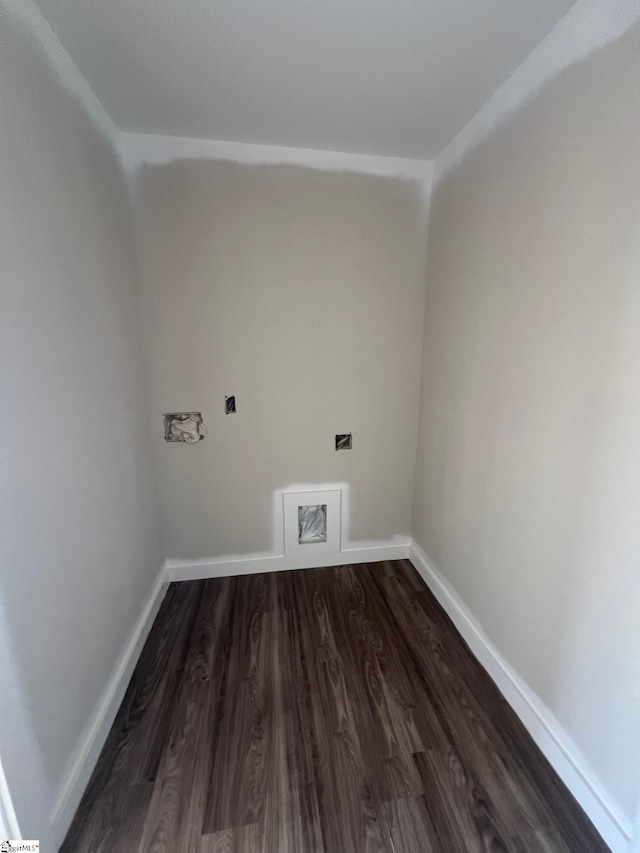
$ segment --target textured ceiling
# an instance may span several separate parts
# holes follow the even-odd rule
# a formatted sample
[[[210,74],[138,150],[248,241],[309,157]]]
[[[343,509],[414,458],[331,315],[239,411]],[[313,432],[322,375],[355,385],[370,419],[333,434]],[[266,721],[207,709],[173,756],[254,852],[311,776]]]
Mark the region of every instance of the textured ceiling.
[[[432,159],[569,9],[574,0],[39,0],[40,8],[118,126],[124,130],[247,142]]]

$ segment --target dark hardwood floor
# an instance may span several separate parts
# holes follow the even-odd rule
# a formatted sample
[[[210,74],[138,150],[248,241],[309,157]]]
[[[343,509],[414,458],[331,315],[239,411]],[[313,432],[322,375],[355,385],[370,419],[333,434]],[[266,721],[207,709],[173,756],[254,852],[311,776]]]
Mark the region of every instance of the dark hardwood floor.
[[[608,850],[407,560],[175,584],[170,586],[91,781],[62,849],[66,853],[362,853],[601,853]]]

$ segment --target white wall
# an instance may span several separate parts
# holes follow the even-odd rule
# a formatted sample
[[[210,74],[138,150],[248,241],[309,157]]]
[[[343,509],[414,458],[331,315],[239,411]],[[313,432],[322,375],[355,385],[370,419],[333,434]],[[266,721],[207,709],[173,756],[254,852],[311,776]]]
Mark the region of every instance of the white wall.
[[[152,478],[134,292],[134,262],[123,174],[110,135],[115,131],[38,12],[29,2],[8,0],[0,8],[1,55],[0,94],[2,326],[0,357],[2,380],[2,531],[1,594],[2,702],[0,706],[0,751],[23,835],[43,841],[43,849],[53,850],[61,840],[48,824],[73,749],[102,692],[162,562]]]
[[[410,533],[424,307],[425,257],[425,181],[280,165],[182,158],[179,145],[173,160],[139,164],[136,174],[136,209],[143,313],[151,384],[150,412],[161,495],[166,553],[171,560],[191,560],[272,552],[282,532],[274,529],[273,494],[293,483],[348,483],[350,490],[349,536],[353,543],[385,542]],[[201,410],[210,435],[197,445],[171,445],[163,440],[162,412]],[[335,433],[353,432],[353,450],[335,452]],[[235,393],[238,414],[224,415],[224,397]]]
[[[460,596],[501,653],[550,710],[584,756],[591,776],[625,831],[629,833],[640,790],[640,524],[640,372],[640,98],[640,26],[629,26],[640,13],[636,2],[589,2],[579,4],[437,161],[431,218],[421,413],[414,513],[414,537]]]

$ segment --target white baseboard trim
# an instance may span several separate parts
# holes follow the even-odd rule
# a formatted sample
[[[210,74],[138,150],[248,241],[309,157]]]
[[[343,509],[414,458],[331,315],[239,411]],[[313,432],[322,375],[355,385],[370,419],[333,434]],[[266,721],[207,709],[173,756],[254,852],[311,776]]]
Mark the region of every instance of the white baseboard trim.
[[[163,565],[156,579],[135,625],[113,670],[102,695],[80,737],[64,772],[57,799],[50,820],[53,835],[57,845],[61,844],[67,832],[91,776],[123,698],[127,687],[167,589],[168,582],[167,566]]]
[[[556,772],[581,806],[613,853],[628,853],[632,829],[612,800],[578,748],[553,714],[502,656],[454,589],[430,561],[418,544],[413,541],[410,547],[410,559],[456,627],[476,657],[486,670]]]
[[[323,556],[317,557],[311,552],[306,560],[298,555],[293,558],[284,556],[254,555],[243,557],[223,557],[202,561],[190,562],[166,561],[170,581],[198,580],[211,578],[244,575],[337,565],[342,565],[410,558],[410,542],[394,542],[380,543],[373,546],[346,548],[341,550],[337,555]]]
[[[19,826],[4,770],[0,761],[0,838],[5,839],[21,839],[21,835]]]

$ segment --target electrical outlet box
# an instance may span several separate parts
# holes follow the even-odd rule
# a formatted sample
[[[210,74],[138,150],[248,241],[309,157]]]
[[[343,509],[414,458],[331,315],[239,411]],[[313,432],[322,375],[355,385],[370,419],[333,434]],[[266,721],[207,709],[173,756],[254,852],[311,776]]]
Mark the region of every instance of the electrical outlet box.
[[[207,432],[201,412],[173,412],[163,414],[164,424],[164,436],[166,442],[195,443],[201,441],[206,436]]]

